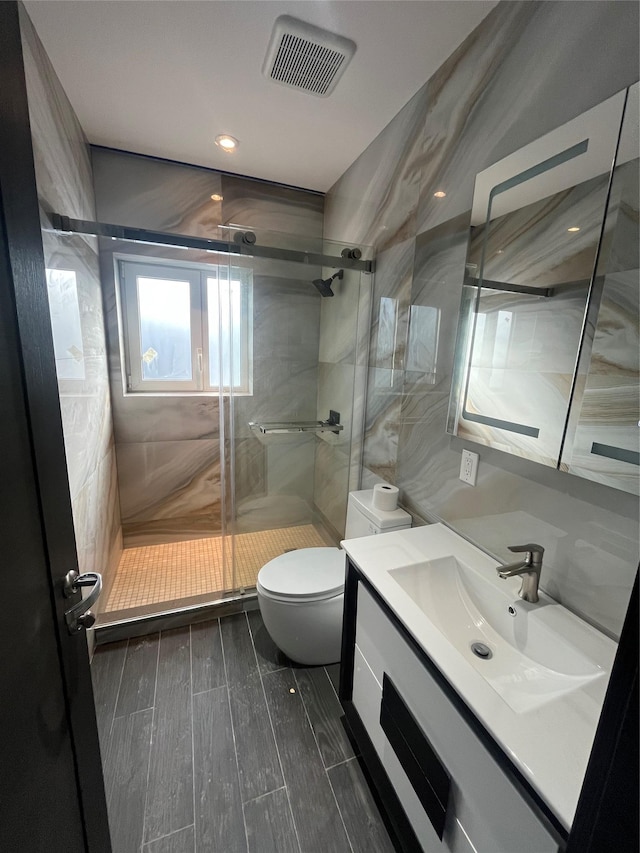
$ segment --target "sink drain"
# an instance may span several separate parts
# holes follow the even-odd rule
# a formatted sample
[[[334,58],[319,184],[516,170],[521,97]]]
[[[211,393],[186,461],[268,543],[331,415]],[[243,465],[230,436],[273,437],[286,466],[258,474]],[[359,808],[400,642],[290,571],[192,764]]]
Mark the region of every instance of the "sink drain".
[[[475,655],[482,659],[490,659],[492,656],[492,652],[490,648],[485,644],[481,642],[473,642],[471,645],[471,649]]]

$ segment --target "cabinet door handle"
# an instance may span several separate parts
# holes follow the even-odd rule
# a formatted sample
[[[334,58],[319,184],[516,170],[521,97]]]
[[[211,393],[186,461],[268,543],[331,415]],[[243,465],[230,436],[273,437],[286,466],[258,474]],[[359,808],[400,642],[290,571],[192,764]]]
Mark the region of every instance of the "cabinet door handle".
[[[380,723],[391,745],[438,836],[442,840],[445,825],[451,782],[450,775],[438,757],[433,747],[398,692],[386,672],[383,678],[383,693],[381,706]]]

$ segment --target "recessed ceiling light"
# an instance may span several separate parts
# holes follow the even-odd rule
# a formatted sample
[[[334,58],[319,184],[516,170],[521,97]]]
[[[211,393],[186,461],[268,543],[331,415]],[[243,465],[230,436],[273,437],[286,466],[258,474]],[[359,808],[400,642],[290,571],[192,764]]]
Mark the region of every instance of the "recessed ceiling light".
[[[235,138],[227,134],[221,134],[215,137],[215,142],[221,149],[227,153],[232,153],[239,147],[239,141]]]
[[[442,198],[446,197],[446,192],[439,190],[434,193],[434,197],[438,198]]]
[[[216,202],[219,202],[223,200],[223,196],[221,194],[215,193],[211,195],[211,199]]]
[[[572,226],[572,227],[567,228],[568,232],[576,232],[580,231],[580,227],[576,226]]]

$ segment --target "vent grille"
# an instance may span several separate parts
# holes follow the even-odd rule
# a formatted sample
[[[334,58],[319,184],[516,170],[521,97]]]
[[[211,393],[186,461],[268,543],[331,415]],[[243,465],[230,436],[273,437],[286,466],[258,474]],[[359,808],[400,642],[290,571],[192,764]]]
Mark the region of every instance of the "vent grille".
[[[270,76],[274,80],[320,95],[325,95],[345,59],[344,55],[321,45],[292,35],[286,34],[281,41]]]
[[[349,40],[303,22],[289,16],[281,16],[276,22],[267,54],[263,70],[266,76],[278,83],[301,90],[320,97],[326,97],[332,92],[355,51],[355,44]]]

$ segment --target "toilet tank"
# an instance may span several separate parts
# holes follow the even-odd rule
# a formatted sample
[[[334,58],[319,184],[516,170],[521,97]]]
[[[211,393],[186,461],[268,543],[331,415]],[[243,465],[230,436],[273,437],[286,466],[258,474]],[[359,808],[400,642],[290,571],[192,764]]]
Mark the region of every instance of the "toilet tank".
[[[353,492],[349,493],[346,523],[345,539],[357,538],[411,527],[411,516],[402,509],[397,509],[387,512],[376,509],[373,505],[373,489]]]

